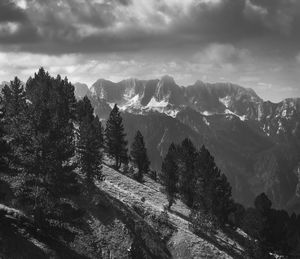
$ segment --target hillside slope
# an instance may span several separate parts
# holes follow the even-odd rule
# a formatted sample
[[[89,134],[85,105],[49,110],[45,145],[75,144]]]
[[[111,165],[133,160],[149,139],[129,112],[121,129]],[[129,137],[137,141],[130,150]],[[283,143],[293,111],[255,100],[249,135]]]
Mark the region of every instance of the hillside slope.
[[[215,235],[202,237],[197,236],[190,231],[188,218],[189,210],[182,202],[177,200],[176,204],[172,205],[172,210],[168,214],[170,223],[177,229],[168,241],[167,246],[172,255],[172,258],[242,258],[243,248],[236,242],[221,232],[216,233]],[[127,206],[133,208],[139,208],[148,222],[147,215],[155,215],[159,216],[167,203],[166,197],[161,191],[161,186],[147,177],[143,185],[122,174],[106,166],[103,167],[103,172],[105,179],[103,182],[97,182],[96,185],[101,189]]]
[[[78,226],[71,229],[67,239],[48,229],[40,229],[33,223],[32,219],[19,210],[0,204],[0,258],[8,259],[13,258],[61,258],[65,259],[82,258],[98,258],[109,259],[113,258],[124,259],[150,259],[155,258],[159,259],[178,258],[243,258],[244,249],[237,241],[242,242],[244,238],[240,232],[232,232],[235,238],[233,239],[220,231],[212,234],[203,233],[201,237],[197,236],[190,231],[188,218],[190,211],[179,199],[167,213],[167,220],[161,220],[167,200],[161,185],[146,177],[144,184],[139,183],[104,164],[103,167],[104,181],[95,181],[95,185],[91,186],[82,185],[82,196],[73,199],[74,204],[85,211],[84,217]]]

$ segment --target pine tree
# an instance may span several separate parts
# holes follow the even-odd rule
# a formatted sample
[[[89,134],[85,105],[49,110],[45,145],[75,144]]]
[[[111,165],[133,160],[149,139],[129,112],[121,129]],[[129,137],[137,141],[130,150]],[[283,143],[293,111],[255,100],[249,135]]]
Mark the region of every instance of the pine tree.
[[[60,219],[64,218],[63,208],[65,203],[63,198],[67,198],[69,195],[78,194],[78,185],[75,172],[76,164],[71,160],[74,155],[75,147],[74,126],[76,102],[74,94],[74,87],[69,83],[67,79],[63,80],[59,76],[53,78],[41,68],[35,76],[27,81],[26,88],[26,95],[29,101],[30,119],[30,124],[32,129],[31,146],[33,150],[30,165],[27,169],[27,179],[24,185],[23,195],[31,205],[33,214],[38,222],[47,218]]]
[[[9,161],[11,158],[11,150],[7,142],[6,137],[6,133],[4,127],[4,119],[3,121],[4,113],[3,104],[1,96],[0,97],[0,145],[0,185],[2,185],[2,180],[1,178],[2,174],[9,174],[10,172],[10,168]],[[5,199],[6,193],[1,190],[1,187],[0,189],[0,202]]]
[[[172,143],[170,146],[162,164],[162,180],[163,180],[167,196],[168,202],[169,202],[168,207],[170,209],[172,205],[175,201],[175,197],[177,189],[176,187],[178,176],[178,167],[176,163],[176,146]]]
[[[30,113],[28,105],[26,101],[26,95],[22,83],[16,76],[15,79],[9,83],[11,84],[5,86],[2,91],[3,95],[2,103],[3,117],[3,128],[6,133],[6,137],[11,151],[10,156],[10,167],[12,172],[19,173],[26,173],[32,158],[33,150],[32,151],[31,134],[32,136],[30,121]]]
[[[11,150],[5,138],[6,134],[4,127],[4,120],[3,122],[4,115],[2,99],[0,96],[0,106],[1,104],[0,113],[0,173],[8,173],[9,171],[9,158]]]
[[[134,141],[131,146],[131,150],[130,154],[133,162],[138,169],[138,173],[136,179],[140,182],[142,181],[143,177],[144,174],[148,173],[150,163],[147,155],[147,151],[145,145],[143,137],[140,131],[137,131]]]
[[[180,146],[179,163],[180,176],[179,185],[179,191],[182,196],[185,203],[190,207],[193,205],[193,200],[195,187],[194,185],[195,171],[196,153],[196,149],[190,139],[186,138],[182,142]]]
[[[198,210],[205,214],[210,215],[209,217],[213,219],[215,218],[218,223],[222,226],[228,221],[229,214],[233,211],[234,207],[233,201],[231,195],[231,187],[227,180],[226,176],[220,172],[214,161],[214,159],[206,148],[203,145],[198,155],[196,166],[197,170],[195,176],[195,195],[196,199],[193,203],[193,207]]]
[[[122,118],[119,109],[116,104],[115,105],[110,114],[106,124],[105,133],[105,139],[106,149],[109,155],[114,158],[115,162],[115,165],[116,169],[120,169],[121,163],[125,163],[128,161],[127,150],[127,142],[125,139],[126,134],[124,132],[124,127],[122,122]]]
[[[5,112],[7,116],[13,117],[23,112],[23,110],[26,105],[26,98],[24,88],[20,80],[16,77],[15,77],[13,81],[10,82],[10,86],[6,85],[5,86],[2,91],[3,93],[3,98],[2,102],[4,107],[5,107]]]
[[[102,124],[99,117],[96,115],[93,121],[93,125],[95,129],[95,137],[98,141],[101,148],[103,148],[104,142],[104,135],[103,137],[104,131],[102,125]]]
[[[265,193],[262,193],[256,197],[254,203],[256,209],[260,216],[261,223],[261,228],[259,232],[259,239],[262,244],[266,247],[270,247],[275,243],[275,239],[271,242],[270,242],[273,238],[272,232],[279,226],[272,226],[272,213],[271,206],[272,208],[272,203],[269,199]]]
[[[101,153],[102,139],[102,129],[101,124],[98,117],[94,117],[93,113],[93,109],[89,100],[86,96],[82,99],[84,100],[80,100],[77,105],[77,113],[79,124],[79,136],[78,147],[80,158],[80,163],[82,171],[86,176],[88,183],[91,183],[94,177],[96,176],[100,177],[101,175],[102,151]]]

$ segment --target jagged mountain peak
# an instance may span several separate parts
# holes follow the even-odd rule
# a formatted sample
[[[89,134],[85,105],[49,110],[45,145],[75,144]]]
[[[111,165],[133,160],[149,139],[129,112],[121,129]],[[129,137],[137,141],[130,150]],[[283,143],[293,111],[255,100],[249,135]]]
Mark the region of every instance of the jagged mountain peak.
[[[160,80],[162,82],[168,83],[172,83],[175,84],[175,81],[173,77],[169,75],[163,75]]]
[[[287,98],[285,99],[281,102],[284,106],[290,107],[299,108],[300,108],[300,98]]]
[[[177,98],[177,94],[180,90],[178,89],[182,88],[178,86],[175,81],[174,78],[167,75],[166,75],[162,77],[158,83],[157,88],[156,86],[155,98],[159,101],[163,100],[167,100]]]
[[[97,81],[93,84],[99,83],[108,82],[113,83],[113,82],[104,78],[101,78],[97,79]]]
[[[0,85],[4,85],[2,86],[7,85],[10,83],[7,81],[2,81],[0,84]]]
[[[192,85],[188,86],[188,88],[193,89],[199,89],[199,88],[213,94],[219,95],[219,97],[223,97],[227,95],[247,95],[251,96],[255,99],[260,100],[262,100],[256,93],[252,88],[246,88],[239,85],[228,82],[210,83],[206,83],[202,81],[198,80]]]
[[[133,83],[136,83],[138,81],[142,81],[134,77],[129,77],[131,78],[127,78],[119,82]]]
[[[280,114],[281,118],[285,116],[290,117],[295,113],[294,110],[300,111],[300,101],[296,98],[287,99],[277,104],[269,102],[264,102],[256,93],[252,88],[245,88],[237,84],[220,82],[221,83],[208,83],[198,80],[192,85],[186,87],[180,86],[175,82],[174,78],[168,75],[164,75],[160,79],[148,80],[140,80],[136,78],[128,78],[118,82],[113,82],[102,78],[97,80],[92,86],[90,94],[103,99],[110,105],[117,103],[122,110],[139,113],[144,113],[152,110],[174,116],[185,107],[189,107],[200,113],[208,115],[219,114],[233,114],[241,119],[248,119],[261,120],[267,116],[272,115]],[[80,85],[76,84],[75,89],[81,99],[86,94],[87,90],[85,85]]]
[[[74,85],[75,96],[79,99],[82,98],[87,95],[88,96],[90,95],[90,91],[88,86],[87,85],[87,84],[82,83],[78,82],[77,81]]]
[[[196,80],[194,84],[192,85],[197,86],[201,86],[205,84],[202,80]]]

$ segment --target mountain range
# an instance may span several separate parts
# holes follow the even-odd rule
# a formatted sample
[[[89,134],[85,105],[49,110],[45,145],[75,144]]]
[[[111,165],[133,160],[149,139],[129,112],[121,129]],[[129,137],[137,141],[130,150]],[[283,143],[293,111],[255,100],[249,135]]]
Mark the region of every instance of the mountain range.
[[[75,93],[78,99],[86,95],[90,98],[96,114],[103,120],[107,118],[115,102],[123,112],[124,125],[130,144],[135,133],[139,129],[144,136],[153,169],[160,171],[162,160],[171,142],[177,143],[186,137],[191,138],[197,147],[205,144],[214,156],[219,167],[226,175],[230,181],[235,199],[245,205],[252,205],[254,197],[261,192],[267,193],[273,203],[274,207],[287,209],[291,211],[300,211],[300,98],[290,98],[278,103],[266,102],[256,94],[254,90],[229,83],[207,83],[199,81],[189,86],[179,86],[171,76],[164,76],[160,79],[147,80],[129,79],[123,80],[117,83],[102,79],[97,80],[91,87],[80,83],[75,83]]]

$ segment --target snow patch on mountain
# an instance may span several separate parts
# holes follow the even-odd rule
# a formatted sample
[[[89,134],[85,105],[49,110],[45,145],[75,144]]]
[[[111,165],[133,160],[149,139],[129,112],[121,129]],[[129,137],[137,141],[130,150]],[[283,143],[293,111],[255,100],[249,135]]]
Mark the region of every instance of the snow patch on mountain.
[[[245,121],[247,119],[246,116],[247,115],[240,116],[232,112],[231,110],[227,109],[225,110],[225,114],[229,114],[233,115],[237,117],[242,121]]]
[[[231,100],[231,97],[230,96],[226,96],[222,98],[219,98],[219,101],[223,104],[224,104],[225,107],[228,108],[230,104]]]
[[[175,118],[179,111],[178,109],[169,109],[164,112],[164,113],[171,117]]]
[[[120,106],[120,109],[124,111],[128,109],[132,109],[130,108],[136,109],[140,108],[141,104],[140,103],[140,98],[138,94],[136,94],[136,95],[129,99],[127,101],[124,105]]]
[[[205,116],[211,116],[216,114],[217,113],[207,111],[203,111],[201,114]]]
[[[284,129],[283,124],[281,120],[279,120],[278,123],[278,128],[276,133],[277,135],[281,133],[279,132],[285,132],[285,127]]]
[[[268,136],[270,136],[270,126],[268,125],[267,127],[264,123],[263,130],[266,134]]]
[[[153,108],[160,107],[158,108],[165,107],[168,105],[168,102],[165,100],[158,101],[154,98],[156,97],[152,97],[149,103],[148,103],[146,107],[149,108]]]
[[[210,126],[210,124],[206,118],[204,116],[203,118],[203,122],[208,126]]]
[[[110,107],[112,110],[114,107],[115,103],[113,103],[107,102],[107,103]],[[122,109],[122,107],[119,108]]]

